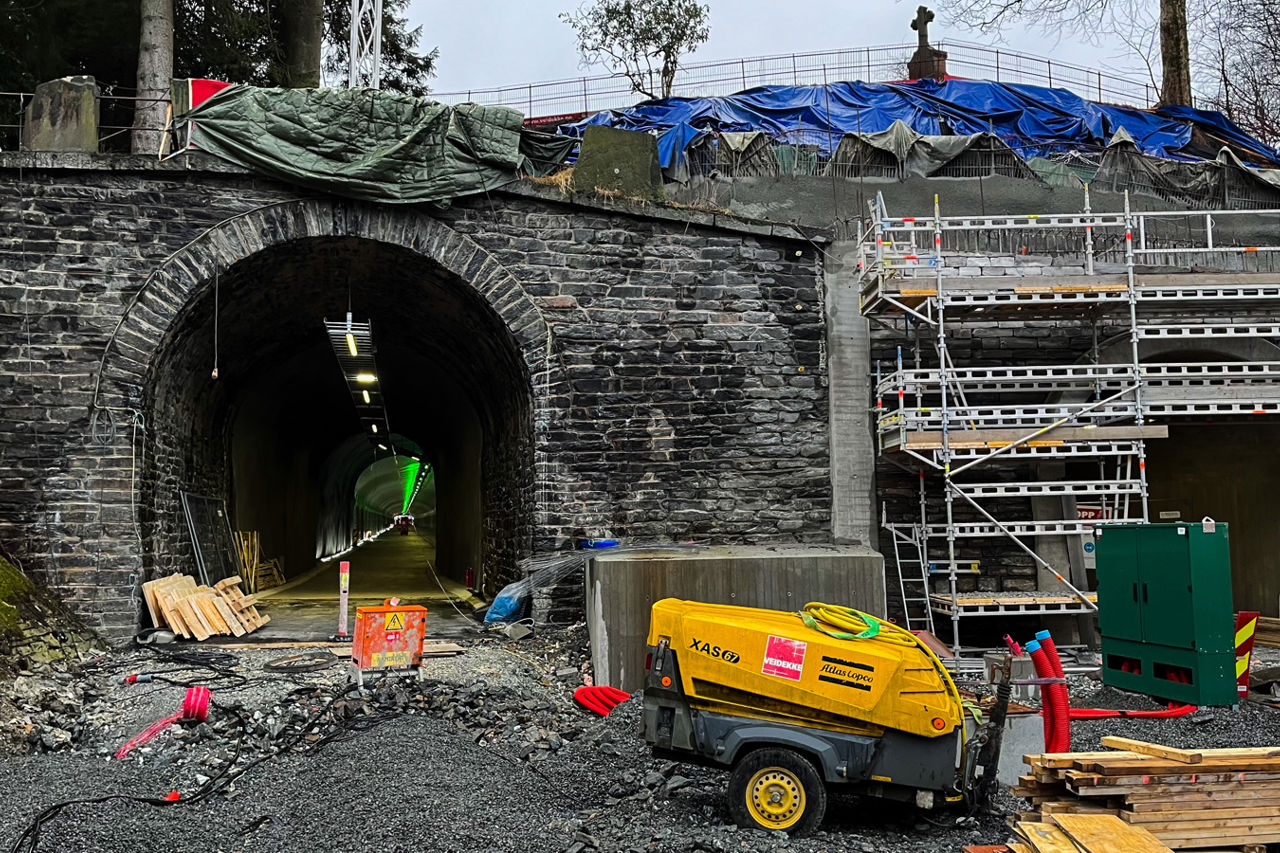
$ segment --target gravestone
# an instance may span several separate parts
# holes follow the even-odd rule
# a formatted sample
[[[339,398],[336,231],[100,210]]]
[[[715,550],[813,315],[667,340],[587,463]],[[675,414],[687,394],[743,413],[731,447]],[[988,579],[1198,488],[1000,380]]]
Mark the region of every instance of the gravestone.
[[[98,147],[99,117],[96,80],[90,76],[71,76],[37,85],[32,101],[26,106],[22,131],[22,147],[30,151],[79,152],[97,153]]]

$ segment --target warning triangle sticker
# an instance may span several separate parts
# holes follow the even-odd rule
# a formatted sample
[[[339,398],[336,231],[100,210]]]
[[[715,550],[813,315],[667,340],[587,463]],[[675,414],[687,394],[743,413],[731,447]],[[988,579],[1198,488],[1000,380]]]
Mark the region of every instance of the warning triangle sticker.
[[[385,628],[386,632],[404,630],[404,614],[400,612],[395,612],[387,614]]]

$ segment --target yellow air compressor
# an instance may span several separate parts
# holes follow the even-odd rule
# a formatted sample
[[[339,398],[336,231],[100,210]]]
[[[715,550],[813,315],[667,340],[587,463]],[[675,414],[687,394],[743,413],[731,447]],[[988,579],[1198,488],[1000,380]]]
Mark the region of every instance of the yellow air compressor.
[[[728,796],[731,815],[740,826],[803,833],[820,825],[826,808],[828,786],[849,785],[854,793],[912,803],[925,809],[981,801],[993,790],[1009,689],[1007,678],[998,686],[996,707],[966,743],[964,705],[950,676],[934,653],[910,632],[849,608],[813,603],[796,613],[665,599],[653,604],[648,639],[649,657],[644,695],[644,733],[656,756],[730,769]]]

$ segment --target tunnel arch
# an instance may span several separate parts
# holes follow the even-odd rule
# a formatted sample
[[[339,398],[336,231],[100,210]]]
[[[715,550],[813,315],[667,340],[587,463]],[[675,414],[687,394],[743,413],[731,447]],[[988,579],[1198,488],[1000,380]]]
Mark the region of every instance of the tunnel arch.
[[[246,405],[246,387],[235,388],[237,366],[224,366],[218,383],[201,376],[198,361],[209,353],[199,338],[211,319],[216,298],[225,348],[237,333],[228,327],[227,306],[259,285],[269,291],[281,257],[300,264],[308,255],[331,259],[361,254],[384,269],[397,270],[397,298],[413,299],[415,277],[449,293],[450,304],[469,317],[487,317],[478,341],[506,340],[505,348],[473,349],[471,363],[507,372],[504,401],[473,399],[486,384],[484,371],[467,371],[461,361],[454,365],[464,374],[451,382],[441,378],[432,392],[453,398],[484,429],[489,447],[510,442],[510,453],[477,453],[481,482],[503,484],[498,495],[470,496],[485,501],[470,544],[441,545],[474,552],[483,533],[485,553],[456,555],[454,575],[478,558],[477,572],[490,584],[511,570],[515,560],[530,550],[540,503],[548,498],[547,482],[536,482],[535,460],[549,414],[544,410],[546,391],[563,380],[549,326],[522,286],[497,260],[467,236],[420,212],[330,201],[301,201],[261,207],[220,223],[168,258],[151,274],[124,315],[104,354],[96,405],[145,411],[151,424],[152,455],[143,485],[151,498],[139,501],[141,523],[151,548],[144,547],[143,562],[151,572],[167,568],[182,556],[184,537],[174,516],[179,487],[215,490],[237,480],[235,454],[224,425],[218,434],[202,434],[201,421],[233,422]],[[296,344],[291,351],[274,352],[265,340],[266,358],[317,360],[327,344],[282,326],[270,331]],[[383,329],[401,313],[421,319],[431,314],[421,306],[378,311]],[[322,311],[329,320],[342,318],[330,291]],[[324,449],[333,453],[346,437],[334,435]],[[209,383],[201,392],[190,391],[187,379]],[[444,476],[448,461],[426,458]],[[311,271],[324,276],[324,265],[312,264]],[[341,376],[335,365],[330,377],[340,384]],[[219,452],[233,458],[218,465]],[[358,470],[340,478],[352,483]]]

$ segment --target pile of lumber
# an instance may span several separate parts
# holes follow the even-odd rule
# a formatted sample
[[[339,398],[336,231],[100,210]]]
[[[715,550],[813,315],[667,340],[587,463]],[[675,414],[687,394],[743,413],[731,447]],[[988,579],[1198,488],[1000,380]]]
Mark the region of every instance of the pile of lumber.
[[[1019,840],[1004,846],[1009,853],[1171,853],[1170,849],[1144,828],[1125,823],[1114,815],[1065,813],[1047,816],[1044,822],[1026,821],[1017,823],[1014,828]]]
[[[235,531],[234,537],[241,568],[241,575],[246,589],[252,593],[283,585],[285,581],[278,559],[262,559],[261,552],[260,537],[257,531]]]
[[[212,587],[198,585],[192,576],[175,574],[143,584],[144,598],[154,625],[158,627],[167,627],[180,637],[202,641],[216,635],[232,635],[238,637],[251,633],[270,621],[269,615],[258,613],[254,596],[245,596],[240,589],[241,578],[230,578],[220,581]]]
[[[1024,757],[1032,772],[1022,776],[1010,793],[1031,799],[1034,809],[1010,819],[1014,827],[1049,823],[1064,816],[1112,816],[1122,824],[1147,830],[1169,849],[1262,845],[1280,841],[1280,747],[1187,750],[1116,737],[1103,737],[1102,745],[1115,751],[1029,755]]]
[[[1256,627],[1255,642],[1261,645],[1272,647],[1280,647],[1280,618],[1259,616]]]

